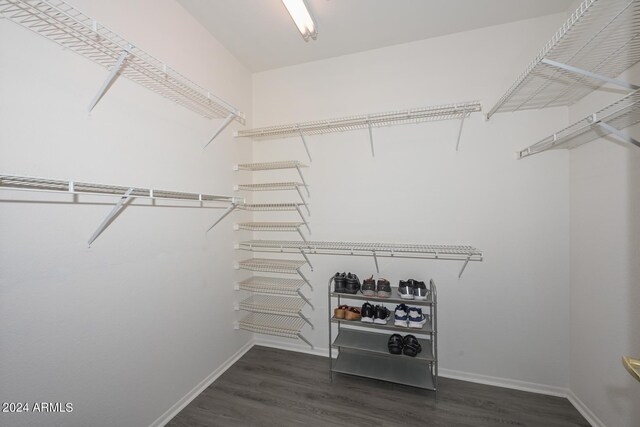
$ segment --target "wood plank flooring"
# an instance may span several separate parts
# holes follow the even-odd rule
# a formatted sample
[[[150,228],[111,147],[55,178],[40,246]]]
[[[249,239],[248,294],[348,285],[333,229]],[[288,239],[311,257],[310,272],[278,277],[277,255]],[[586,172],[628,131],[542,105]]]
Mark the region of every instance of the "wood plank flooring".
[[[257,346],[252,349],[169,422],[168,427],[229,426],[384,426],[538,426],[543,427],[578,426],[589,427],[588,423],[566,399],[449,379],[441,377],[438,403],[434,401],[433,392],[369,379],[335,374],[331,383],[328,368],[328,358]]]

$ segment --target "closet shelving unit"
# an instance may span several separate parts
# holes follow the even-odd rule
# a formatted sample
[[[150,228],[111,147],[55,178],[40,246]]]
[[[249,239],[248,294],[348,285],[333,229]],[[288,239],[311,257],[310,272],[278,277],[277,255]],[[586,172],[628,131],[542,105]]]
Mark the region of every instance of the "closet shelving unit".
[[[640,91],[634,91],[633,93],[582,119],[529,147],[518,152],[518,158],[522,158],[552,149],[571,149],[607,135],[614,135],[640,148],[640,142],[619,131],[640,122]]]
[[[280,125],[236,131],[235,136],[253,138],[259,140],[292,137],[300,137],[310,161],[312,160],[308,146],[306,136],[366,129],[369,133],[369,137],[372,155],[374,155],[373,128],[406,124],[414,124],[431,121],[459,119],[461,121],[456,144],[456,151],[459,146],[464,120],[472,113],[481,111],[480,101],[468,102],[427,107],[338,118],[297,123]]]
[[[210,143],[233,119],[244,124],[245,118],[243,113],[226,101],[214,95],[98,22],[62,0],[0,0],[0,15],[110,70],[106,79],[89,105],[88,110],[92,110],[120,75],[124,76],[158,94],[208,119],[224,118],[223,122],[210,139]]]
[[[367,256],[373,257],[378,273],[379,271],[377,257],[409,258],[443,260],[456,260],[463,261],[463,265],[459,274],[461,276],[469,261],[483,261],[483,252],[471,246],[455,245],[434,245],[412,244],[384,243],[358,242],[303,241],[251,240],[238,243],[236,248],[256,252],[299,253],[306,256],[319,254],[328,255],[344,255]]]
[[[640,87],[617,78],[621,73],[640,61],[640,0],[584,0],[577,9],[538,54],[516,81],[489,112],[487,118],[492,117],[494,113],[571,105],[604,84],[612,84],[631,92],[640,89]],[[597,113],[591,127],[595,129],[600,128],[626,141],[638,144],[620,132],[621,127],[616,127],[606,120],[616,118],[615,114],[611,117]],[[519,158],[542,151],[540,147],[572,148],[571,144],[553,144],[547,139],[517,153]],[[606,108],[607,114],[612,113],[617,104],[630,100],[626,97]],[[550,137],[554,139],[560,138],[569,142],[562,134],[567,133],[567,128]],[[620,119],[618,125],[625,125]]]
[[[237,263],[236,268],[256,272],[298,275],[300,279],[286,279],[271,277],[252,277],[240,283],[236,288],[257,293],[241,301],[236,308],[251,312],[237,323],[237,328],[248,330],[252,332],[300,339],[313,348],[312,344],[302,335],[301,331],[305,324],[309,324],[313,329],[313,324],[302,312],[304,305],[309,304],[313,308],[308,299],[300,292],[300,288],[305,284],[311,289],[314,288],[300,269],[307,263],[305,261],[276,259],[252,258]]]
[[[248,291],[252,294],[237,304],[237,309],[252,313],[238,323],[238,328],[245,329],[258,333],[300,339],[313,348],[312,344],[301,334],[302,327],[307,324],[314,328],[312,322],[302,311],[305,305],[313,306],[300,290],[303,285],[312,286],[300,269],[308,262],[308,258],[303,254],[306,261],[256,258],[242,261],[236,267],[250,271],[292,275],[296,273],[301,279],[290,279],[278,277],[254,276],[239,283],[236,289]],[[309,225],[301,210],[303,205],[310,216],[309,206],[302,192],[302,186],[309,197],[309,188],[302,172],[306,165],[296,160],[239,164],[234,166],[234,170],[253,172],[275,170],[296,170],[302,182],[291,181],[243,184],[236,185],[234,190],[255,192],[272,191],[297,191],[301,203],[245,203],[236,205],[238,209],[256,212],[279,212],[296,211],[302,221],[274,222],[243,222],[233,225],[236,230],[279,232],[297,232],[303,241],[307,241],[301,230],[303,225],[311,232]]]
[[[333,277],[329,282],[328,299],[329,315],[329,358],[330,372],[354,375],[417,387],[434,391],[437,399],[438,381],[437,311],[437,291],[434,281],[430,281],[429,295],[426,301],[413,300],[409,301],[396,297],[398,288],[393,288],[392,298],[366,297],[360,294],[353,295],[332,292]],[[410,328],[394,326],[392,318],[386,325],[334,318],[333,308],[341,305],[345,300],[364,300],[379,304],[390,303],[408,303],[426,308],[427,323],[421,328]],[[390,333],[409,334],[417,335],[422,348],[421,352],[416,357],[389,354],[387,344]],[[333,340],[332,324],[337,326],[337,335]],[[337,358],[333,358],[333,350],[338,350]],[[332,300],[336,300],[336,305],[332,304]]]
[[[196,202],[202,207],[204,202],[220,202],[227,203],[233,206],[240,201],[236,197],[198,193],[193,193],[143,188],[136,187],[89,183],[75,181],[10,175],[0,175],[0,189],[54,193],[62,193],[76,195],[108,196],[120,198],[113,208],[90,238],[87,244],[91,245],[104,230],[112,223],[115,218],[128,204],[133,198],[144,198],[154,200],[158,199],[165,200]]]

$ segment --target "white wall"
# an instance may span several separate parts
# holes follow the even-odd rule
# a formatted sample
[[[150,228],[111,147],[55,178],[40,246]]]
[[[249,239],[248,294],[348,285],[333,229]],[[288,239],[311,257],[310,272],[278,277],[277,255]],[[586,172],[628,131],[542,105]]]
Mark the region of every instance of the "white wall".
[[[640,215],[640,150],[609,137],[589,143],[570,152],[571,207],[571,314],[570,387],[576,399],[588,408],[596,422],[609,426],[637,426],[640,422],[640,385],[626,372],[621,363],[621,357],[626,354],[637,358],[640,353],[640,336],[637,329],[640,324],[640,262],[640,226],[637,221]],[[569,109],[572,123],[624,96],[624,92],[611,88],[591,95]],[[640,67],[636,66],[624,73],[623,78],[636,83],[640,80]],[[624,131],[636,137],[640,137],[640,128],[636,126]]]
[[[233,250],[230,222],[206,235],[205,230],[221,214],[221,209],[149,207],[146,201],[133,202],[88,250],[86,241],[111,208],[115,199],[80,197],[81,204],[73,204],[70,197],[2,191],[0,201],[0,402],[72,402],[74,410],[71,414],[0,414],[0,425],[145,426],[154,421],[250,340],[250,334],[233,331],[233,260],[238,256]],[[108,71],[7,20],[0,20],[0,173],[231,195],[235,178],[231,164],[251,159],[250,147],[232,143],[232,132],[238,125],[231,125],[210,147],[201,149],[220,121],[208,120],[121,77],[90,115],[85,110]],[[75,0],[71,3],[247,113],[251,112],[251,74],[177,4],[169,0],[104,1]]]
[[[484,251],[485,262],[470,264],[460,281],[457,276],[461,263],[381,259],[381,275],[395,282],[403,278],[434,279],[439,288],[441,366],[447,375],[498,380],[502,383],[556,392],[568,384],[569,228],[568,154],[564,152],[527,161],[516,161],[515,151],[539,140],[567,123],[566,108],[496,115],[487,123],[479,113],[466,120],[460,152],[454,150],[459,121],[451,121],[375,129],[376,157],[371,159],[367,131],[309,137],[314,162],[306,176],[311,185],[313,240],[406,242],[474,245]],[[256,126],[328,118],[480,99],[487,112],[565,18],[561,14],[254,74],[253,112]],[[327,349],[327,279],[337,271],[355,271],[361,279],[374,273],[373,259],[313,256],[315,270],[310,276],[317,289],[313,292],[315,331],[305,331],[318,349]],[[294,159],[307,160],[299,139],[254,142],[254,161]],[[255,175],[256,181],[296,178],[292,175]],[[260,195],[264,201],[276,199],[270,195]],[[284,213],[270,218],[290,218]]]

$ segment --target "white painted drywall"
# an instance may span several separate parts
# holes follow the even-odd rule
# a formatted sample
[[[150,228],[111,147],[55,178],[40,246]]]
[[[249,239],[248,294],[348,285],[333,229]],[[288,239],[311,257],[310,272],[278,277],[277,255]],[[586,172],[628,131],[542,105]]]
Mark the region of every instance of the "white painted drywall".
[[[635,427],[640,424],[640,385],[623,368],[621,361],[623,355],[638,357],[640,353],[640,335],[637,330],[640,323],[640,202],[640,149],[620,142],[608,136],[570,151],[571,227],[571,259],[570,390],[586,406],[602,425]],[[581,119],[623,96],[626,92],[611,87],[591,95],[570,108],[571,122]],[[626,72],[622,77],[636,83],[640,80],[640,67],[636,66]],[[625,130],[630,135],[640,138],[640,128],[636,126]]]
[[[249,341],[250,334],[233,331],[233,260],[239,256],[232,249],[231,219],[208,234],[204,232],[223,210],[219,209],[151,207],[144,201],[133,202],[88,250],[86,241],[109,211],[115,199],[80,197],[81,204],[71,204],[71,197],[2,191],[0,198],[0,402],[72,402],[72,414],[0,414],[0,425],[148,426]],[[4,173],[215,194],[232,194],[234,178],[232,164],[251,159],[251,147],[233,143],[232,131],[240,126],[234,123],[205,150],[201,149],[220,121],[206,119],[121,77],[90,115],[85,110],[108,71],[7,20],[0,20],[0,173]],[[251,83],[250,74],[179,5],[171,0],[108,1],[74,0],[70,2],[203,86],[250,114],[251,110]]]
[[[306,176],[311,186],[312,239],[323,240],[471,244],[485,251],[485,262],[470,264],[461,280],[456,277],[462,263],[381,259],[381,275],[397,283],[400,278],[434,279],[439,287],[440,367],[456,373],[506,379],[546,390],[558,390],[568,384],[569,226],[568,154],[564,152],[527,161],[516,161],[515,151],[539,140],[567,123],[567,108],[496,115],[487,123],[479,113],[466,120],[459,153],[454,150],[459,121],[452,121],[374,129],[376,157],[371,158],[367,131],[308,137],[314,161]],[[487,112],[563,21],[561,14],[254,74],[253,110],[256,126],[337,117],[480,99]],[[315,269],[309,276],[316,288],[311,294],[317,309],[311,314],[317,329],[304,331],[318,348],[327,348],[327,279],[337,271],[354,271],[362,278],[374,273],[373,259],[317,256],[312,258]],[[254,161],[294,159],[307,160],[299,138],[254,142]],[[294,173],[255,174],[255,181],[295,179]],[[260,200],[276,200],[286,197],[260,193]],[[295,215],[272,214],[263,218],[295,219]],[[273,234],[256,234],[260,238],[273,238]]]

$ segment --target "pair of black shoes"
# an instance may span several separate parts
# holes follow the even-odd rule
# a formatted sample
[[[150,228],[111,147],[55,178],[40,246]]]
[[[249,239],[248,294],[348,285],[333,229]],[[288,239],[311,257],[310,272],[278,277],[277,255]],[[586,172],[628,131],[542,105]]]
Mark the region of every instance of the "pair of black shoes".
[[[359,279],[356,274],[348,273],[349,274],[337,272],[333,277],[334,285],[334,293],[340,293],[355,294],[360,291],[361,285]]]
[[[411,357],[416,357],[420,353],[422,349],[420,344],[417,338],[413,335],[407,335],[403,338],[400,334],[394,334],[389,337],[388,343],[388,349],[391,354],[404,354]]]

